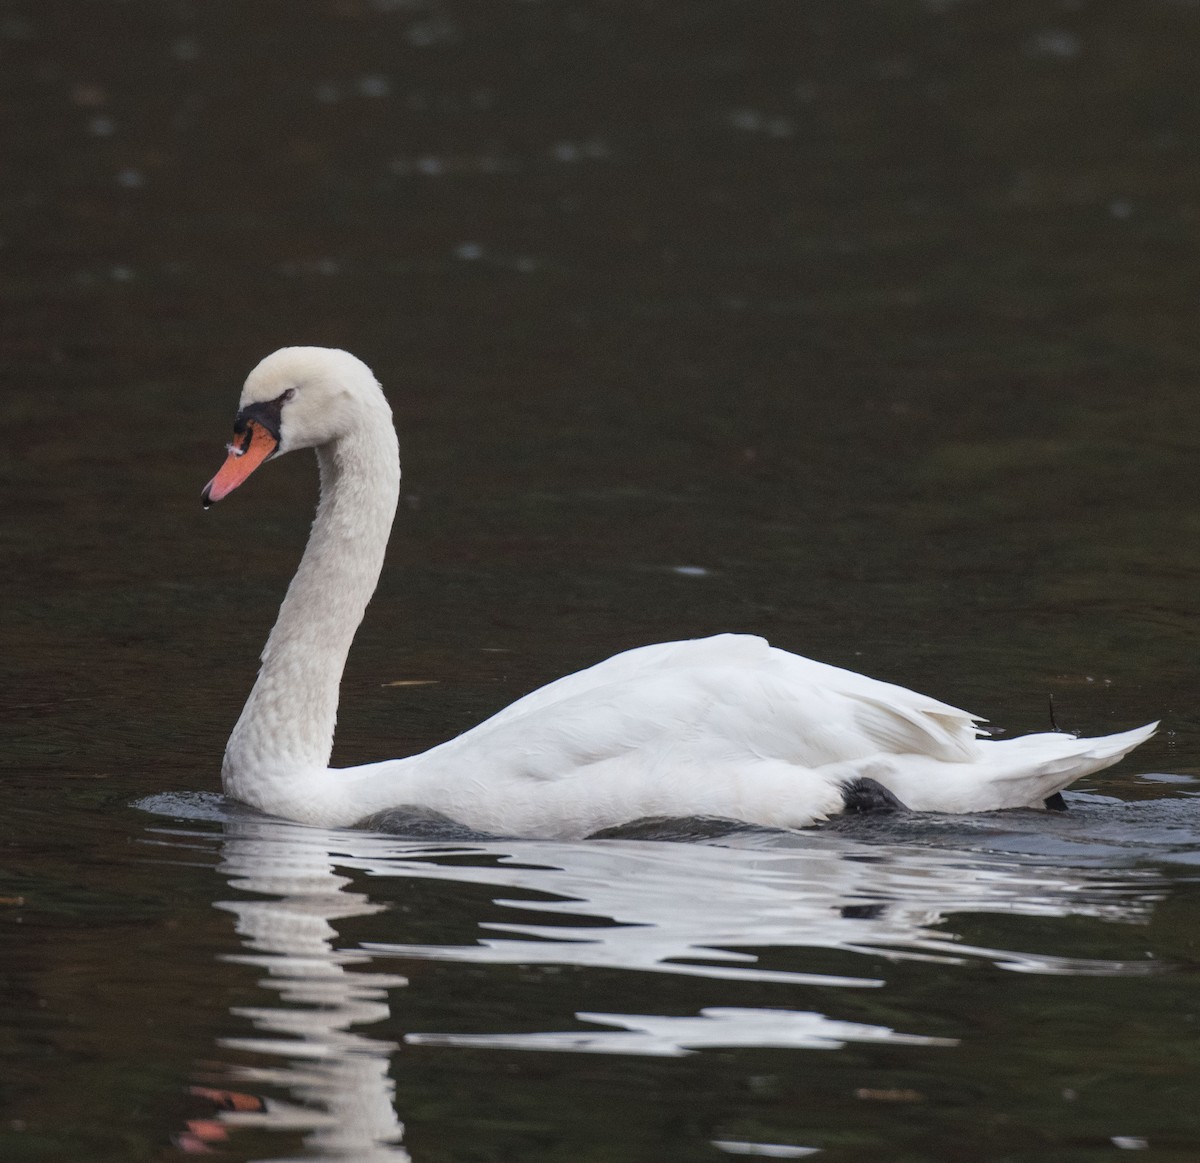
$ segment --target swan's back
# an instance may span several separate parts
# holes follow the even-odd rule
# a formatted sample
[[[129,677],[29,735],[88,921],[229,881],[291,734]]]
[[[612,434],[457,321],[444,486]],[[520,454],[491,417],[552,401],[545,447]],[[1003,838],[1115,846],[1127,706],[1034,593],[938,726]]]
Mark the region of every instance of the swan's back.
[[[701,639],[647,645],[622,652],[583,671],[568,675],[524,696],[483,723],[475,731],[507,724],[520,717],[531,727],[538,715],[574,706],[600,705],[621,691],[674,690],[679,698],[705,699],[705,689],[718,680],[723,686],[711,712],[758,721],[780,716],[815,735],[792,741],[791,758],[801,762],[797,749],[822,762],[861,757],[866,751],[925,754],[945,761],[970,761],[978,756],[976,716],[907,689],[771,647],[765,639],[754,635],[723,634]],[[814,745],[814,736],[844,734],[841,747]]]

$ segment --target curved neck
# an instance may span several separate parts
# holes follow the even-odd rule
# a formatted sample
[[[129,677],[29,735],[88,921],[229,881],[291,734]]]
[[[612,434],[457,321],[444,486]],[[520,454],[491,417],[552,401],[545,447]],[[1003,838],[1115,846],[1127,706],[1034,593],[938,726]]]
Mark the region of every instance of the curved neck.
[[[228,743],[222,770],[226,792],[253,804],[264,797],[255,794],[255,784],[296,771],[327,768],[332,748],[340,682],[349,648],[378,580],[398,499],[400,474],[396,436],[388,415],[375,417],[334,442],[316,449],[320,471],[320,498],[308,543],[263,652],[260,673]]]

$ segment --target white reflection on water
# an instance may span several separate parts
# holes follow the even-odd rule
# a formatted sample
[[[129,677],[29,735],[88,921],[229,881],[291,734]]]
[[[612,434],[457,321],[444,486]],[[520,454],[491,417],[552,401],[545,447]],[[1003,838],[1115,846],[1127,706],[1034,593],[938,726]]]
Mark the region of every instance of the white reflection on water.
[[[1033,918],[1086,917],[1125,924],[1146,922],[1159,892],[1151,876],[1047,865],[947,848],[885,847],[834,834],[746,836],[715,845],[634,841],[429,843],[347,831],[326,831],[253,816],[236,816],[165,798],[142,805],[164,813],[222,819],[224,836],[183,828],[154,829],[152,842],[177,850],[220,842],[219,870],[241,897],[214,902],[234,917],[244,950],[226,958],[264,970],[262,1004],[233,1009],[255,1032],[219,1042],[253,1061],[226,1067],[228,1085],[269,1093],[260,1110],[222,1112],[223,1124],[302,1134],[309,1158],[387,1163],[408,1159],[390,1071],[406,1062],[403,1046],[475,1047],[677,1056],[715,1046],[834,1050],[850,1042],[935,1047],[955,1042],[787,1006],[794,989],[769,1008],[738,1007],[733,981],[806,985],[806,1005],[835,1006],[843,988],[883,984],[873,976],[836,976],[761,963],[802,964],[805,948],[953,965],[981,958],[1003,968],[1046,973],[1144,973],[1154,963],[1082,960],[970,945],[958,941],[948,921],[957,914],[999,913]],[[712,1002],[691,1015],[576,1012],[580,1029],[517,1033],[495,1029],[466,1034],[402,1031],[406,978],[379,970],[396,960],[568,966],[707,978]],[[487,885],[487,906],[472,892],[456,903],[458,925],[473,906],[541,915],[537,923],[479,918],[475,944],[405,944],[404,929],[441,919],[396,910],[379,898],[398,896],[398,879]],[[374,940],[341,947],[337,921],[372,916]],[[391,1040],[367,1036],[362,1027],[391,1022]],[[732,1144],[747,1151],[771,1145]]]
[[[958,1040],[899,1034],[889,1028],[832,1020],[812,1011],[726,1007],[705,1007],[697,1017],[610,1014],[579,1012],[574,1015],[580,1021],[618,1028],[622,1031],[460,1035],[432,1034],[408,1034],[404,1040],[410,1045],[485,1046],[490,1048],[677,1056],[702,1048],[769,1047],[816,1049],[839,1049],[848,1042],[883,1042],[919,1046],[956,1045]]]
[[[940,926],[955,913],[999,913],[1027,917],[1083,916],[1130,923],[1144,921],[1158,893],[1153,881],[1133,874],[1120,878],[1090,870],[1051,868],[957,850],[885,848],[838,836],[735,836],[720,846],[619,840],[576,843],[514,841],[461,847],[457,852],[494,854],[499,863],[480,867],[435,863],[437,851],[411,843],[381,841],[388,856],[382,874],[482,883],[532,894],[518,899],[496,897],[495,904],[547,915],[547,923],[481,922],[480,929],[517,938],[481,937],[476,945],[417,945],[375,942],[363,946],[379,954],[422,959],[637,969],[696,976],[800,984],[869,986],[883,984],[875,978],[841,977],[761,967],[752,949],[825,948],[899,960],[960,964],[977,956],[1006,969],[1042,973],[1097,973],[1146,972],[1146,963],[1077,959],[967,945]],[[599,926],[555,924],[555,915],[600,918]],[[349,859],[342,863],[377,876],[378,868]]]
[[[365,952],[337,949],[335,920],[378,913],[386,908],[347,888],[350,878],[336,874],[329,845],[335,834],[312,834],[289,825],[256,822],[253,826],[229,824],[220,868],[233,888],[267,898],[215,902],[217,907],[232,913],[247,953],[225,958],[266,969],[267,976],[258,982],[275,1004],[235,1008],[231,1012],[250,1021],[262,1036],[221,1039],[221,1046],[286,1061],[282,1066],[237,1067],[231,1072],[238,1085],[279,1087],[295,1101],[266,1100],[261,1111],[225,1112],[221,1118],[230,1125],[305,1132],[305,1144],[320,1157],[394,1163],[411,1157],[398,1143],[404,1131],[394,1107],[394,1083],[387,1072],[396,1044],[352,1032],[350,1027],[374,1024],[390,1017],[388,990],[408,984],[403,976],[362,971],[372,958]]]

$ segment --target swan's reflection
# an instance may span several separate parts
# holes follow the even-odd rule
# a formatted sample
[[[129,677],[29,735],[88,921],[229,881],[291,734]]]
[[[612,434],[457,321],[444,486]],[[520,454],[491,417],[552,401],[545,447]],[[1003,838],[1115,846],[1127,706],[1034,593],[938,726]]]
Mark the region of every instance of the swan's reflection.
[[[250,1021],[262,1036],[221,1040],[221,1045],[268,1059],[284,1059],[282,1066],[239,1067],[233,1074],[241,1085],[280,1088],[296,1101],[270,1100],[259,1110],[226,1112],[225,1122],[304,1132],[307,1146],[324,1158],[356,1158],[368,1163],[407,1160],[411,1157],[398,1143],[404,1131],[394,1107],[394,1084],[387,1073],[395,1044],[351,1032],[351,1027],[374,1024],[389,1018],[388,989],[406,985],[404,977],[357,969],[372,959],[368,953],[336,949],[335,920],[378,913],[386,908],[347,888],[350,879],[336,873],[329,843],[333,834],[313,834],[290,825],[254,821],[228,823],[220,868],[233,888],[267,898],[217,901],[215,906],[235,914],[237,931],[248,951],[227,959],[265,968],[267,976],[258,983],[283,1004],[236,1008],[231,1012]]]
[[[392,844],[383,873],[473,882],[531,894],[517,901],[497,896],[495,903],[547,915],[546,923],[482,922],[479,928],[517,938],[484,937],[475,945],[407,945],[381,941],[363,946],[381,955],[492,963],[549,964],[634,969],[717,978],[848,986],[878,986],[879,979],[822,975],[763,967],[749,949],[826,948],[887,958],[957,963],[982,956],[1005,969],[1049,973],[1146,972],[1145,962],[1083,960],[968,945],[938,926],[955,913],[1000,913],[1028,917],[1083,916],[1123,922],[1143,921],[1158,894],[1155,880],[1132,873],[1122,878],[1092,870],[1052,868],[957,850],[886,847],[815,833],[801,837],[782,834],[727,839],[722,845],[611,841],[572,843],[517,841],[472,848],[495,853],[499,862],[484,867],[440,866],[410,845]],[[555,915],[598,918],[602,925],[554,924]],[[377,875],[370,862],[347,861],[347,865]]]
[[[389,1068],[410,1069],[428,1045],[677,1056],[716,1046],[833,1050],[851,1041],[934,1047],[954,1040],[848,1020],[812,1009],[840,1010],[845,988],[883,984],[873,974],[837,976],[804,971],[805,949],[835,950],[844,954],[956,964],[979,958],[1009,969],[1054,973],[1145,972],[1146,962],[1090,961],[966,945],[945,924],[956,914],[1000,913],[1029,917],[1088,917],[1120,923],[1145,923],[1159,891],[1150,875],[1050,866],[947,849],[889,848],[838,835],[748,837],[719,845],[623,841],[432,844],[363,833],[326,831],[262,818],[224,816],[219,869],[239,895],[216,904],[233,915],[245,950],[229,958],[263,969],[264,1004],[234,1010],[255,1032],[220,1042],[238,1055],[225,1074],[229,1085],[273,1094],[258,1111],[223,1113],[224,1123],[301,1133],[310,1157],[390,1162],[407,1159]],[[647,1013],[576,1012],[579,1029],[561,1030],[562,1019],[545,1015],[542,1033],[406,1031],[401,1011],[406,980],[380,969],[397,960],[596,967],[708,978],[711,1003],[690,1017]],[[444,918],[395,911],[385,898],[417,899],[399,883],[415,879],[487,886],[481,911],[478,890],[460,894],[482,935],[474,944],[403,943],[406,927],[440,924]],[[806,985],[802,1006],[793,988],[770,1009],[738,1006],[740,981]],[[369,941],[341,946],[336,922],[375,915]],[[462,1027],[463,998],[445,998],[447,1024]],[[197,831],[158,830],[167,844],[196,843]],[[369,1037],[362,1027],[387,1024],[391,1038]],[[512,908],[537,922],[494,919]]]

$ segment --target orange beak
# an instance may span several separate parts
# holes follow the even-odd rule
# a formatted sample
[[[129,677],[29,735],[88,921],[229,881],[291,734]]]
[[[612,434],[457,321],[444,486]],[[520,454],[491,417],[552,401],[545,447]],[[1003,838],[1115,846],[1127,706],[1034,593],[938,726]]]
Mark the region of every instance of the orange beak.
[[[277,450],[279,441],[268,429],[255,420],[247,419],[244,424],[244,431],[235,435],[235,441],[228,446],[228,456],[221,468],[202,491],[202,500],[205,508],[222,499],[239,486],[263,463]]]

